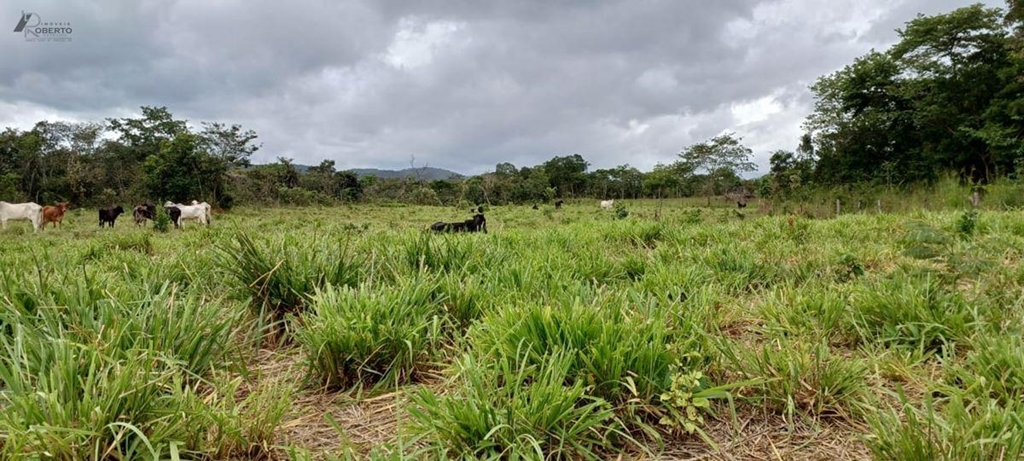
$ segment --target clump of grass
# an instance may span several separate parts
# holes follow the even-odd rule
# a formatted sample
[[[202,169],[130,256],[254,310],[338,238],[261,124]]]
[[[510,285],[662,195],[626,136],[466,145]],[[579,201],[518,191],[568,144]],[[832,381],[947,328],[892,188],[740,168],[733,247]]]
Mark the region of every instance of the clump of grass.
[[[907,224],[908,229],[899,241],[904,248],[904,254],[915,259],[931,259],[936,258],[945,253],[947,248],[951,241],[948,235],[942,231],[926,223],[920,222],[912,222]]]
[[[190,443],[209,457],[216,459],[242,458],[249,459],[268,459],[273,452],[276,433],[291,403],[291,398],[295,390],[294,384],[279,381],[253,389],[242,398],[235,398],[244,384],[240,378],[231,380],[221,379],[215,381],[215,391],[205,397],[197,409],[197,417],[192,418],[191,427],[194,439]]]
[[[694,225],[700,224],[704,221],[704,217],[702,215],[702,208],[689,208],[683,212],[680,221],[685,224]]]
[[[615,228],[605,235],[610,244],[616,245],[626,243],[635,247],[642,248],[652,249],[656,247],[658,242],[665,240],[667,233],[667,227],[662,223],[651,223],[640,221],[627,223]]]
[[[822,417],[837,417],[853,419],[863,415],[869,407],[867,399],[868,387],[865,378],[867,367],[862,361],[832,354],[828,345],[820,342],[808,343],[797,341],[775,341],[754,351],[727,352],[732,364],[750,378],[762,380],[761,384],[754,386],[754,393],[746,398],[765,403],[771,408],[791,418],[797,413],[815,418]]]
[[[471,331],[475,350],[491,352],[500,356],[511,356],[524,344],[529,348],[525,358],[535,364],[543,362],[545,357],[558,351],[565,351],[572,359],[568,364],[568,379],[588,385],[588,393],[618,405],[650,405],[670,384],[673,367],[681,361],[687,366],[702,365],[699,338],[675,338],[663,313],[657,310],[643,313],[627,310],[615,300],[595,305],[586,305],[577,301],[558,306],[508,308],[487,319]]]
[[[5,386],[0,398],[0,433],[5,434],[0,449],[0,458],[16,458],[28,453],[44,453],[55,459],[84,459],[93,457],[127,459],[158,456],[186,437],[187,421],[181,410],[181,401],[166,389],[181,388],[176,378],[178,372],[157,354],[141,349],[123,352],[119,357],[104,352],[97,345],[83,344],[59,337],[44,336],[37,331],[20,328],[15,340],[0,337],[0,380]]]
[[[404,243],[405,259],[409,267],[415,272],[427,270],[442,272],[465,272],[475,252],[474,246],[463,239],[449,238],[438,239],[428,233],[423,233],[415,239]]]
[[[953,367],[950,371],[951,379],[958,383],[958,387],[964,389],[972,395],[985,399],[991,398],[1003,405],[1007,405],[1024,400],[1024,341],[1018,333],[1013,335],[980,336],[972,342],[970,351],[964,359],[962,364]]]
[[[944,402],[925,397],[923,408],[919,408],[901,393],[901,408],[881,412],[869,418],[872,433],[866,442],[875,458],[898,461],[925,460],[976,460],[1019,459],[1024,453],[1024,403],[1012,402],[1005,406],[993,400],[986,399],[972,404],[967,402],[959,395],[954,395]]]
[[[440,277],[438,282],[439,300],[452,323],[456,327],[456,331],[464,331],[482,316],[489,302],[493,302],[493,293],[488,292],[483,282],[479,278],[470,276],[465,278],[459,277],[454,274],[447,274]]]
[[[750,249],[736,246],[716,246],[700,254],[700,261],[712,269],[722,284],[734,291],[750,291],[771,286],[778,278],[781,269],[759,261],[757,256]]]
[[[123,251],[134,251],[144,255],[152,255],[154,251],[153,243],[150,235],[143,233],[134,233],[117,235],[91,243],[82,254],[83,261],[95,261],[103,259],[106,256]]]
[[[350,256],[347,243],[338,242],[334,245],[326,245],[319,242],[298,241],[289,236],[264,246],[258,245],[244,231],[236,234],[234,244],[228,243],[218,246],[217,265],[231,277],[240,289],[251,297],[253,307],[259,315],[269,314],[274,322],[283,322],[288,314],[303,311],[316,290],[328,286],[356,286],[361,279],[363,260]]]
[[[442,319],[438,314],[440,307],[433,296],[434,287],[430,284],[412,281],[407,284],[381,292],[329,287],[317,293],[313,299],[310,311],[301,315],[301,325],[295,333],[295,337],[305,350],[310,371],[329,389],[347,388],[358,385],[380,385],[393,386],[413,381],[419,372],[425,369],[440,344]]]
[[[782,286],[767,292],[760,306],[760,314],[765,320],[765,328],[777,337],[795,337],[826,338],[831,341],[842,342],[848,339],[845,322],[847,318],[845,294],[838,291],[800,287]]]
[[[543,356],[539,362],[525,344],[509,353],[500,350],[487,361],[476,361],[470,353],[458,362],[454,392],[444,396],[424,387],[412,395],[413,407],[409,409],[412,420],[412,430],[432,448],[437,458],[480,459],[604,459],[603,453],[614,446],[616,439],[627,438],[608,401],[587,395],[585,383],[570,379],[576,359],[571,352],[559,351]]]
[[[900,273],[888,279],[858,287],[851,298],[853,327],[865,341],[880,341],[889,345],[908,346],[931,351],[941,349],[951,343],[967,339],[975,329],[981,319],[981,312],[965,300],[961,294],[934,276]]]

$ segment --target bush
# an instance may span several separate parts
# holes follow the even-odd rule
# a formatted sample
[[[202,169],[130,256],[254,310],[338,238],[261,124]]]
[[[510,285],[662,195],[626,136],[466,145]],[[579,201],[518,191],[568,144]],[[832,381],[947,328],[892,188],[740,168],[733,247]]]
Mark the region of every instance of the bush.
[[[625,219],[630,215],[624,203],[620,202],[614,205],[614,214],[615,218],[620,220]]]
[[[974,234],[978,223],[979,215],[978,210],[969,210],[960,215],[956,224],[956,230],[959,235],[963,237],[969,237]]]
[[[163,207],[158,207],[153,223],[153,229],[158,232],[164,233],[168,231],[173,224],[172,220]]]

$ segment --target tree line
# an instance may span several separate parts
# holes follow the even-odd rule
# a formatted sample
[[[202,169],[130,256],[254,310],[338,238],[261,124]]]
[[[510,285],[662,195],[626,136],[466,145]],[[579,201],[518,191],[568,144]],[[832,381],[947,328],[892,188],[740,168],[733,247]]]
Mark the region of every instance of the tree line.
[[[306,205],[373,200],[435,205],[470,203],[535,203],[570,197],[626,198],[691,196],[698,193],[719,194],[743,189],[745,182],[738,173],[754,169],[749,150],[741,146],[739,138],[730,133],[688,148],[673,165],[659,165],[646,173],[628,165],[594,170],[580,154],[555,157],[538,165],[519,168],[509,163],[499,163],[493,172],[466,178],[427,181],[414,177],[395,179],[360,177],[349,171],[338,171],[334,160],[323,160],[319,165],[302,169],[289,158],[279,157],[276,163],[253,165],[250,157],[261,148],[256,133],[241,126],[202,122],[198,129],[177,118],[165,107],[141,107],[141,116],[82,123],[40,121],[30,130],[5,129],[0,135],[0,199],[7,201],[70,202],[80,206],[104,206],[120,203],[205,200],[225,210],[236,204],[269,205]]]
[[[965,182],[983,183],[1004,177],[1017,178],[1024,169],[1024,0],[1008,0],[1006,9],[973,5],[935,16],[917,16],[898,31],[900,40],[886,51],[871,51],[835,73],[821,77],[811,88],[816,100],[795,150],[771,153],[768,175],[745,181],[741,175],[755,170],[750,151],[733,132],[682,148],[675,161],[644,172],[628,164],[596,170],[579,154],[556,156],[533,167],[499,163],[493,172],[457,179],[426,181],[418,178],[384,179],[337,170],[332,159],[304,171],[286,157],[268,165],[252,165],[250,157],[261,148],[256,133],[241,126],[202,122],[198,128],[174,117],[166,107],[142,107],[140,117],[81,123],[40,121],[30,130],[5,129],[0,135],[0,201],[69,202],[84,205],[107,205],[117,202],[205,200],[225,209],[235,204],[304,205],[372,200],[441,205],[535,203],[574,197],[619,198],[663,198],[750,193],[776,198],[797,197],[810,189],[852,184],[903,186],[926,184],[951,173]]]

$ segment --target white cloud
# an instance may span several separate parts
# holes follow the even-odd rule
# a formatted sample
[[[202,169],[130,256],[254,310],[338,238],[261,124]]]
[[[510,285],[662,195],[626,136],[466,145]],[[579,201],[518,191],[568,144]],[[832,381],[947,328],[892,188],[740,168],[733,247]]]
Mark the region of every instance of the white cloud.
[[[443,51],[446,47],[457,44],[456,40],[459,32],[465,27],[464,23],[449,21],[443,21],[427,22],[417,17],[407,17],[400,20],[397,31],[383,58],[388,64],[401,69],[411,69],[428,65],[433,61],[436,54]]]

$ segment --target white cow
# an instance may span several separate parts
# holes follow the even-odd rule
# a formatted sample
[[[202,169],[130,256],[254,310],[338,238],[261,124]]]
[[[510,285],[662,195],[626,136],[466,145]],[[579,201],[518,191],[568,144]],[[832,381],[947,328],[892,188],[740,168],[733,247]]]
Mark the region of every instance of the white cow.
[[[0,227],[6,229],[7,220],[28,220],[32,223],[35,233],[41,229],[43,219],[42,206],[31,202],[27,203],[13,204],[0,201]]]
[[[164,205],[165,208],[170,207],[177,207],[181,212],[178,222],[174,224],[180,227],[185,220],[194,219],[205,225],[209,225],[211,218],[211,206],[205,202],[200,203],[194,200],[191,205],[185,205],[174,203],[168,200]]]
[[[600,207],[605,210],[608,210],[613,208],[614,200],[605,200],[600,202]]]

